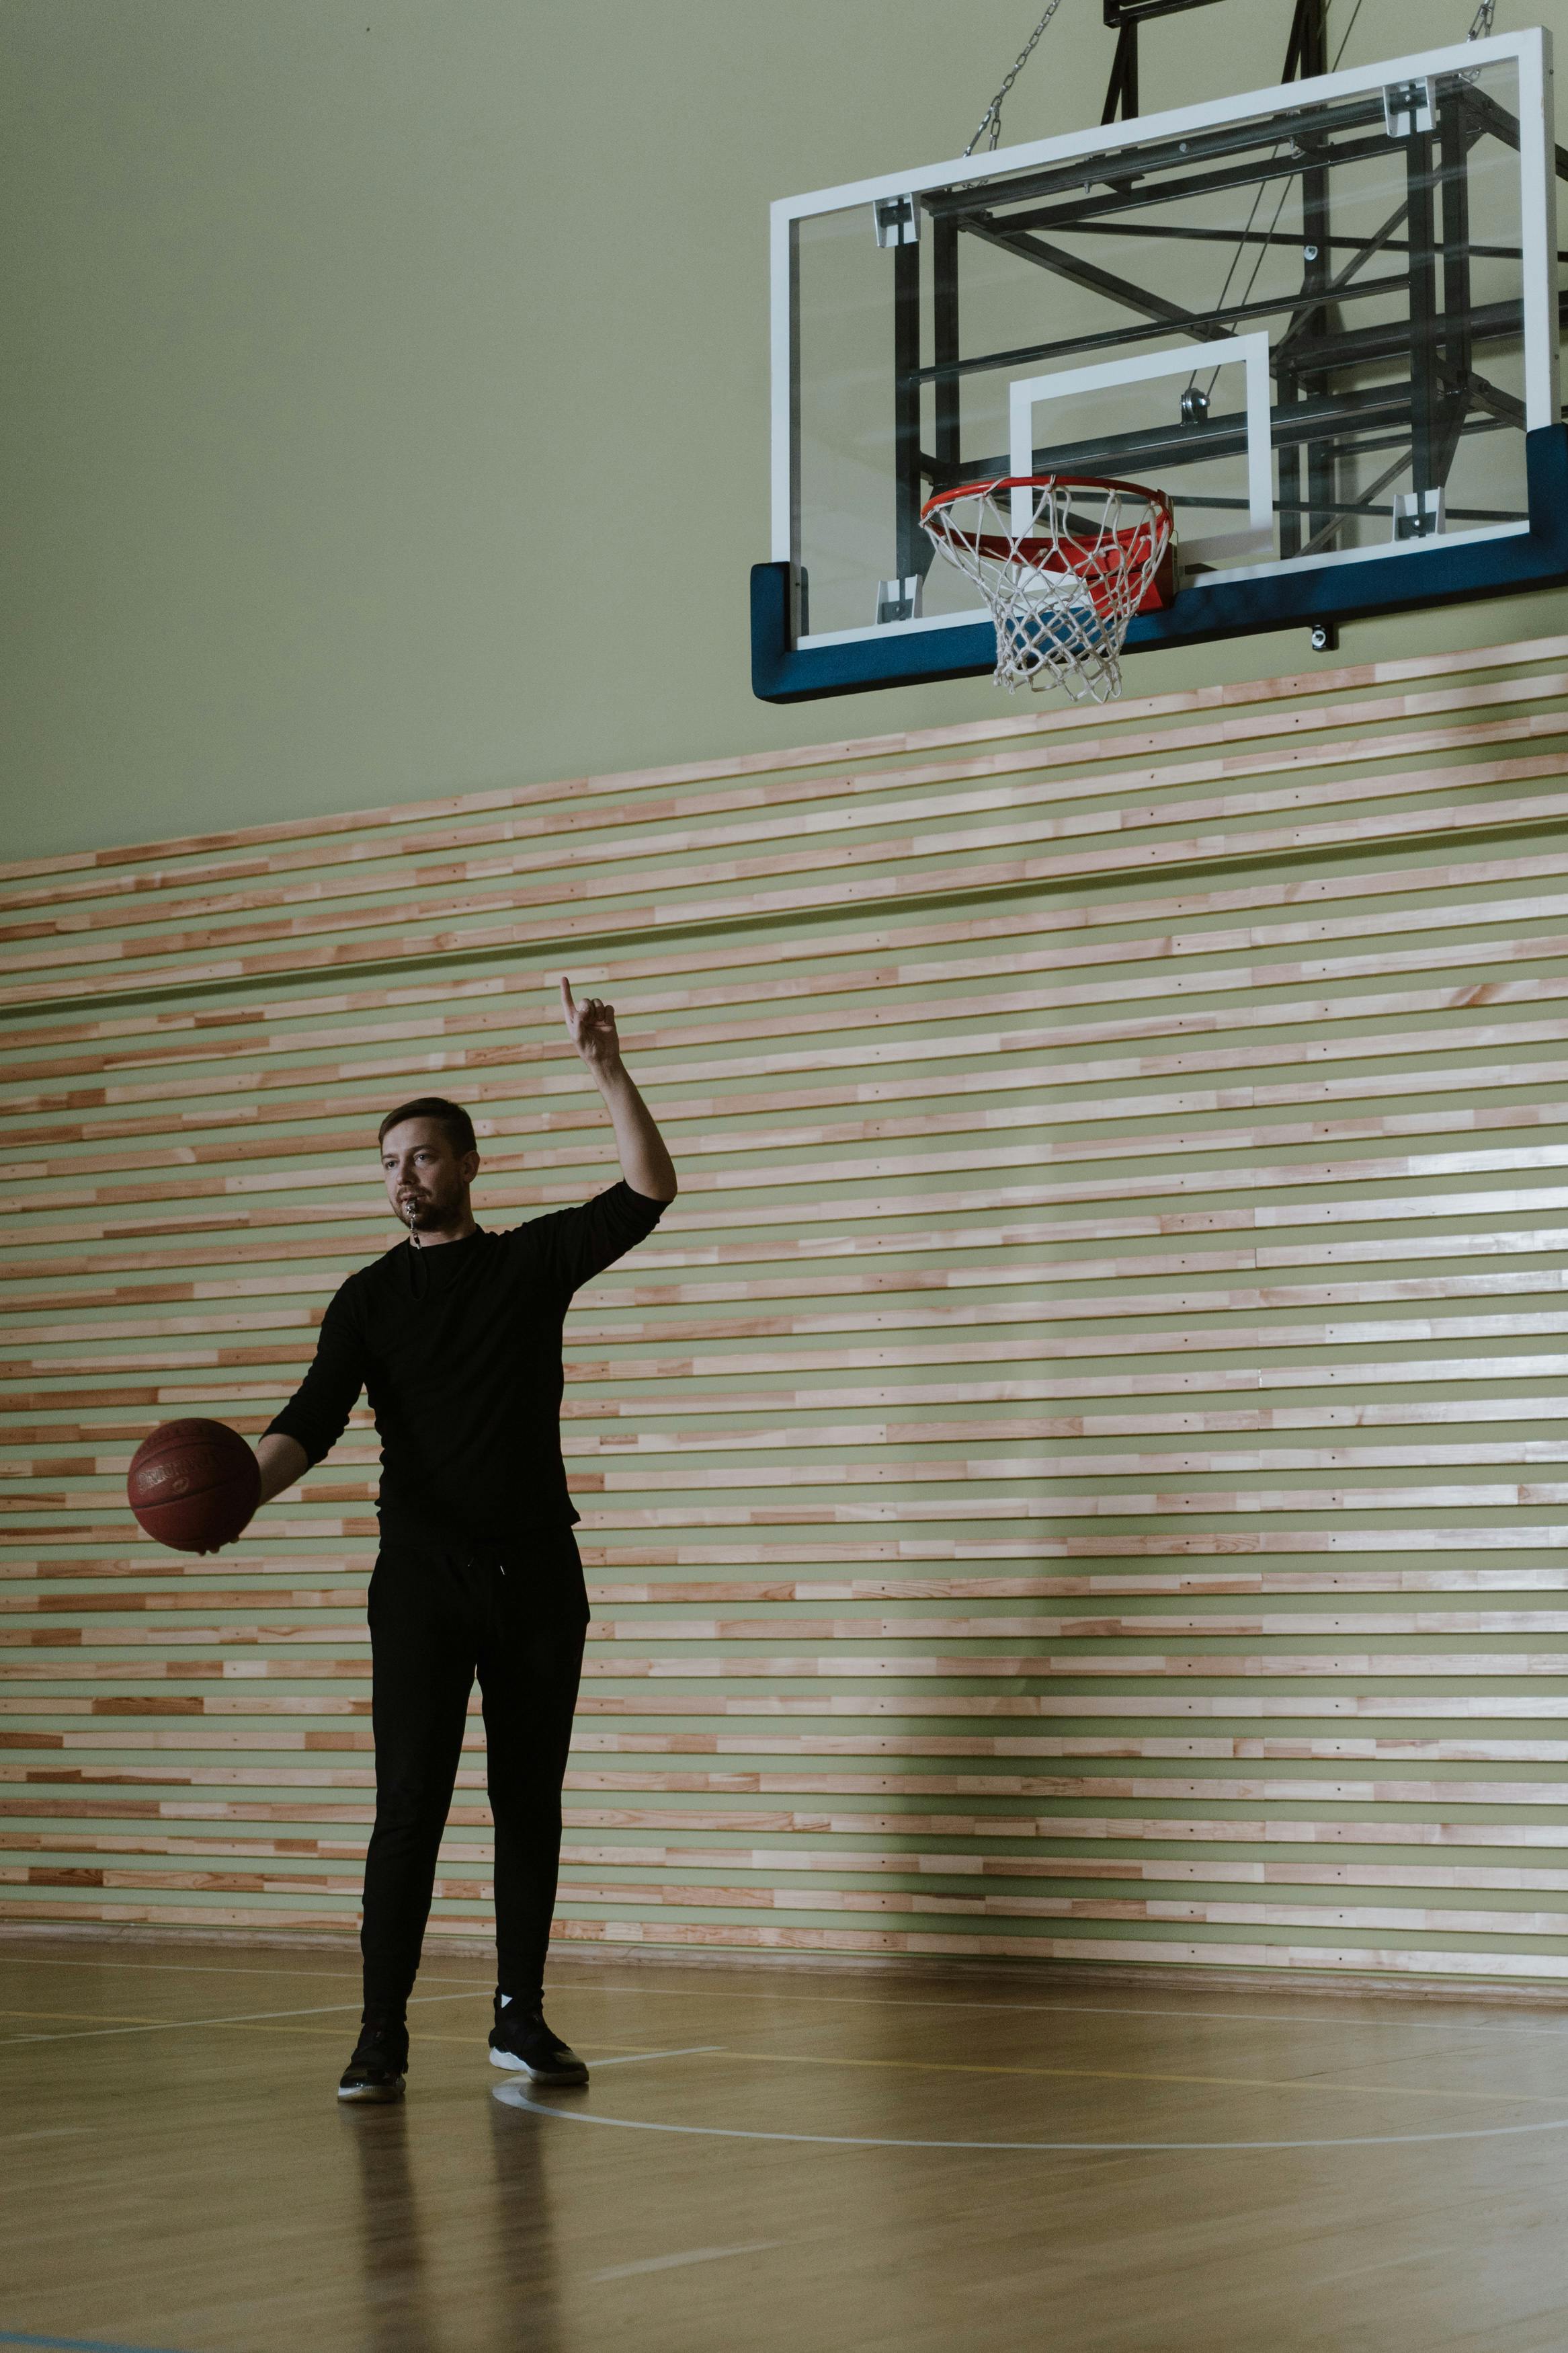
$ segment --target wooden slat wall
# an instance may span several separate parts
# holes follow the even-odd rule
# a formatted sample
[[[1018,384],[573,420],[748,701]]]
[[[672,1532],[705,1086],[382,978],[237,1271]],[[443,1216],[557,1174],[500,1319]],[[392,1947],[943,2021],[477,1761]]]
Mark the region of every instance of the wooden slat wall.
[[[0,873],[0,1059],[7,1113],[1,1242],[0,1917],[318,1928],[353,1921],[372,1786],[363,1589],[374,1546],[374,1442],[363,1418],[332,1459],[218,1560],[183,1560],[140,1539],[121,1503],[125,1460],[158,1419],[210,1411],[254,1434],[297,1379],[338,1280],[393,1240],[374,1165],[377,1113],[431,1086],[468,1100],[482,1130],[482,1218],[500,1223],[587,1196],[613,1175],[606,1124],[555,1023],[554,974],[610,995],[681,1166],[683,1196],[651,1243],[583,1294],[569,1319],[566,1438],[596,1617],[573,1764],[561,1936],[579,1943],[1222,1962],[1524,1979],[1568,1976],[1568,1683],[1563,1671],[1568,1336],[1568,638],[1076,712],[1013,707],[992,723],[16,864]],[[488,1919],[489,1842],[476,1719],[443,1867],[437,1930],[470,1935]]]

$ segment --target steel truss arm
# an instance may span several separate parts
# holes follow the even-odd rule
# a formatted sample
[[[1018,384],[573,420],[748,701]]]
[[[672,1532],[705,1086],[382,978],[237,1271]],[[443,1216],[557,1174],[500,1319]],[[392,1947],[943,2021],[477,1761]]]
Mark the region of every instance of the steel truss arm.
[[[1017,174],[995,197],[978,196],[973,185],[923,190],[921,207],[933,216],[988,210],[994,203],[1046,204],[1072,195],[1077,201],[1014,225],[1058,228],[1104,211],[1122,210],[1253,184],[1268,160],[1277,160],[1279,174],[1299,169],[1300,160],[1278,160],[1277,151],[1302,140],[1359,131],[1377,134],[1353,148],[1344,160],[1388,156],[1381,100],[1363,96],[1289,111],[1246,124],[1227,126],[1122,150],[1114,156]],[[1240,165],[1235,177],[1223,174],[1173,180],[1146,190],[1139,184],[1163,172],[1190,173],[1199,164],[1250,155],[1256,160]]]
[[[1107,297],[1158,322],[1158,332],[1175,326],[1206,338],[1225,332],[1213,323],[1212,315],[1196,313],[1037,237],[972,218],[959,223],[965,231],[1075,284]]]
[[[1169,331],[1170,322],[1157,318],[1140,325],[1124,324],[1080,335],[963,359],[940,360],[918,371],[915,381],[938,384],[1007,368],[1068,357],[1154,339]],[[1175,322],[1197,334],[1212,330],[1300,309],[1301,298],[1297,291],[1217,306]],[[1405,273],[1366,281],[1352,290],[1348,299],[1370,298],[1407,290],[1409,276]]]

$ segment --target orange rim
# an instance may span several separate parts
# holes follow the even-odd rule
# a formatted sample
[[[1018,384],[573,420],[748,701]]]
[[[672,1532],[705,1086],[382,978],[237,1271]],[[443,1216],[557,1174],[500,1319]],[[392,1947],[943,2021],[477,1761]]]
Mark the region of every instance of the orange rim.
[[[996,494],[1022,489],[1041,490],[1052,488],[1101,490],[1136,497],[1164,516],[1168,522],[1173,520],[1168,495],[1156,489],[1117,478],[1088,477],[1062,474],[1032,475],[1011,475],[952,486],[933,495],[921,508],[921,522],[963,498]],[[1147,522],[1126,527],[1129,532],[1147,528]],[[1126,536],[1126,531],[1114,536]]]

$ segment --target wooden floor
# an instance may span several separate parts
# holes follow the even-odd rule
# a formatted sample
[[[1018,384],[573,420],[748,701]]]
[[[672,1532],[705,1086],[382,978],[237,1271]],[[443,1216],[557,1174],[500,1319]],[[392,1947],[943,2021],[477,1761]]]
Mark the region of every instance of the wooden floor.
[[[1568,2334],[1568,2019],[1560,2012],[1162,1987],[1085,1990],[1020,1977],[963,1982],[843,1973],[560,1965],[553,1972],[551,2019],[595,2064],[587,2093],[535,2094],[487,2064],[488,1984],[479,1964],[445,1960],[422,1978],[406,2106],[340,2110],[331,2094],[356,2020],[356,1982],[346,1955],[25,1941],[0,1942],[0,2342],[174,2353],[950,2353],[1016,2347],[1160,2353],[1321,2347],[1328,2353],[1563,2353]]]

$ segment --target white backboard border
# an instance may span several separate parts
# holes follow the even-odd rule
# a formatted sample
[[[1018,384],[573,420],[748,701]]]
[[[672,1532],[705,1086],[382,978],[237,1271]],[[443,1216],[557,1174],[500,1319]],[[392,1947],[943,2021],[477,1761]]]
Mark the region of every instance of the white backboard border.
[[[781,199],[771,207],[772,404],[771,463],[773,560],[792,565],[798,543],[798,225],[804,219],[963,181],[1001,179],[1012,174],[1120,150],[1373,90],[1392,83],[1511,61],[1518,71],[1522,288],[1526,323],[1525,430],[1558,425],[1560,415],[1556,267],[1556,165],[1551,39],[1542,27],[1531,27],[1394,58],[995,151],[983,159],[962,157]],[[1257,449],[1269,445],[1267,337],[1247,335],[1196,346],[1205,367],[1242,359],[1247,369],[1248,542],[1272,546],[1272,460],[1269,455],[1268,540],[1264,542],[1256,468]],[[1011,387],[1013,463],[1018,471],[1020,409],[1068,390],[1189,369],[1192,358],[1168,351],[1094,368],[1021,380]],[[830,634],[834,644],[973,622],[963,614]],[[1184,543],[1189,559],[1209,561],[1205,550],[1236,555],[1241,534],[1231,533]],[[1291,560],[1318,571],[1373,551]],[[1286,570],[1286,563],[1247,566],[1251,578]],[[1426,543],[1413,540],[1393,552],[1415,561]],[[1510,536],[1523,525],[1478,531],[1476,538]],[[1261,369],[1241,346],[1264,345]],[[1257,424],[1259,375],[1263,406],[1261,437]]]

